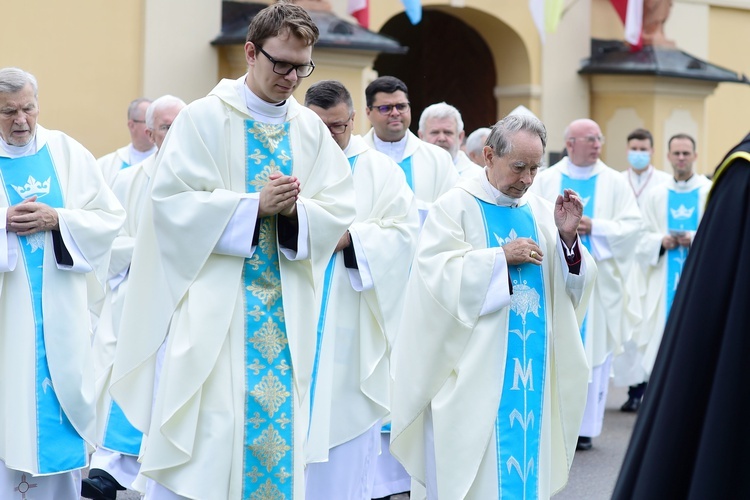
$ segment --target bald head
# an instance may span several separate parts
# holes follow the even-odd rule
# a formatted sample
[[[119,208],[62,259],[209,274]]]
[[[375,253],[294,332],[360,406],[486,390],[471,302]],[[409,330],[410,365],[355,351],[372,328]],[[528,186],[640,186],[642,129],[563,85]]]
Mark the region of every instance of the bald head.
[[[579,119],[574,121],[566,128],[564,137],[566,147],[570,160],[574,165],[581,166],[590,166],[597,162],[600,156],[604,139],[599,126],[595,121],[588,119]]]

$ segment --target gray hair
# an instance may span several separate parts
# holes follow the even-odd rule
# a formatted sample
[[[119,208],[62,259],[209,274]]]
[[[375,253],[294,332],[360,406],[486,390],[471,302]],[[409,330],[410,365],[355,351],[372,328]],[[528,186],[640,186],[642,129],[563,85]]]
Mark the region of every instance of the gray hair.
[[[469,135],[466,140],[466,144],[465,148],[467,153],[481,154],[483,148],[485,144],[486,139],[492,131],[489,127],[483,127],[476,130]]]
[[[464,126],[461,115],[457,108],[444,102],[433,104],[424,109],[420,117],[419,124],[419,131],[425,132],[425,126],[428,119],[437,119],[454,118],[457,128],[457,133],[464,131]]]
[[[538,118],[527,115],[508,115],[493,126],[492,130],[485,143],[486,146],[490,146],[498,156],[503,157],[509,154],[512,149],[512,144],[511,139],[517,132],[526,131],[539,136],[544,150],[546,147],[546,142],[547,134],[545,126]]]
[[[187,104],[181,99],[171,95],[165,95],[158,98],[151,103],[147,109],[145,117],[146,127],[151,130],[154,130],[154,116],[158,110],[170,107],[176,105],[183,107]]]
[[[14,93],[19,92],[25,88],[28,84],[31,84],[35,97],[38,97],[38,86],[36,78],[31,74],[19,68],[13,67],[7,67],[0,70],[0,93]]]
[[[145,103],[151,104],[152,103],[151,99],[146,98],[142,97],[134,100],[129,104],[127,112],[127,119],[132,120],[136,119],[135,116],[140,104]]]

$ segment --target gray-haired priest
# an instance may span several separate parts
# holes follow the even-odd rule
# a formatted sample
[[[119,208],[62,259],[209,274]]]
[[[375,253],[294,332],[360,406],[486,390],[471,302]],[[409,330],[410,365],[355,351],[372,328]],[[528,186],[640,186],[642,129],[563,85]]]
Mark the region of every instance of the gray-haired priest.
[[[586,399],[588,370],[579,329],[596,274],[596,266],[576,234],[583,209],[582,201],[573,190],[565,190],[553,204],[528,192],[543,158],[547,130],[535,117],[508,116],[495,125],[483,151],[486,168],[464,178],[433,205],[423,228],[408,287],[403,320],[394,354],[393,436],[391,450],[415,480],[426,486],[428,498],[492,499],[497,498],[548,498],[566,484]]]
[[[18,68],[0,68],[0,268],[0,433],[0,499],[51,498],[67,500],[80,498],[81,469],[86,467],[96,436],[94,375],[87,299],[102,293],[112,243],[125,217],[124,211],[106,185],[93,156],[80,144],[61,132],[45,129],[36,123],[39,113],[37,81],[34,76]]]

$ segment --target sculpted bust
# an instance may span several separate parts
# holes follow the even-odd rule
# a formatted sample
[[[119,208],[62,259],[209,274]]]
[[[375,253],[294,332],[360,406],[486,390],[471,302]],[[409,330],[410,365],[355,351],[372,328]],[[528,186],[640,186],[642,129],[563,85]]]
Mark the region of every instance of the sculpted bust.
[[[642,29],[642,41],[644,46],[649,45],[667,47],[676,47],[673,41],[666,39],[664,32],[664,25],[669,15],[672,5],[672,0],[644,0],[643,24]]]

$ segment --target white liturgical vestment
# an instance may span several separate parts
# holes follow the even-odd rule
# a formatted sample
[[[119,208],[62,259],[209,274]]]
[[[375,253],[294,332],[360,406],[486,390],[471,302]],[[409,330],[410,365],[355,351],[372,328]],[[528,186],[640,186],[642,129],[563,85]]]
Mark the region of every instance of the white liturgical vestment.
[[[497,425],[513,424],[517,413],[516,430],[527,429],[537,432],[532,465],[519,458],[522,470],[532,470],[537,498],[547,498],[566,484],[586,399],[588,369],[579,331],[597,268],[585,248],[581,248],[582,261],[579,275],[570,274],[550,203],[529,192],[511,206],[497,203],[482,169],[478,175],[466,176],[433,206],[423,228],[411,272],[401,327],[394,355],[394,391],[391,453],[402,462],[415,480],[430,487],[430,468],[436,476],[437,496],[442,499],[498,499],[500,473],[513,475],[517,469],[499,458]],[[539,278],[537,290],[518,281],[517,266],[509,266],[498,244],[529,233],[496,234],[487,223],[486,211],[499,209],[527,213],[533,222],[530,227],[544,254],[542,266],[527,265]],[[523,410],[501,415],[505,400],[522,392],[537,397],[537,410],[528,415]],[[515,362],[526,354],[511,345],[511,337],[522,342],[533,339],[545,354],[534,363]],[[509,326],[512,317],[522,314],[546,325],[543,331],[528,331],[524,335]],[[509,281],[513,281],[513,295],[509,295]],[[434,456],[433,464],[425,457]]]

